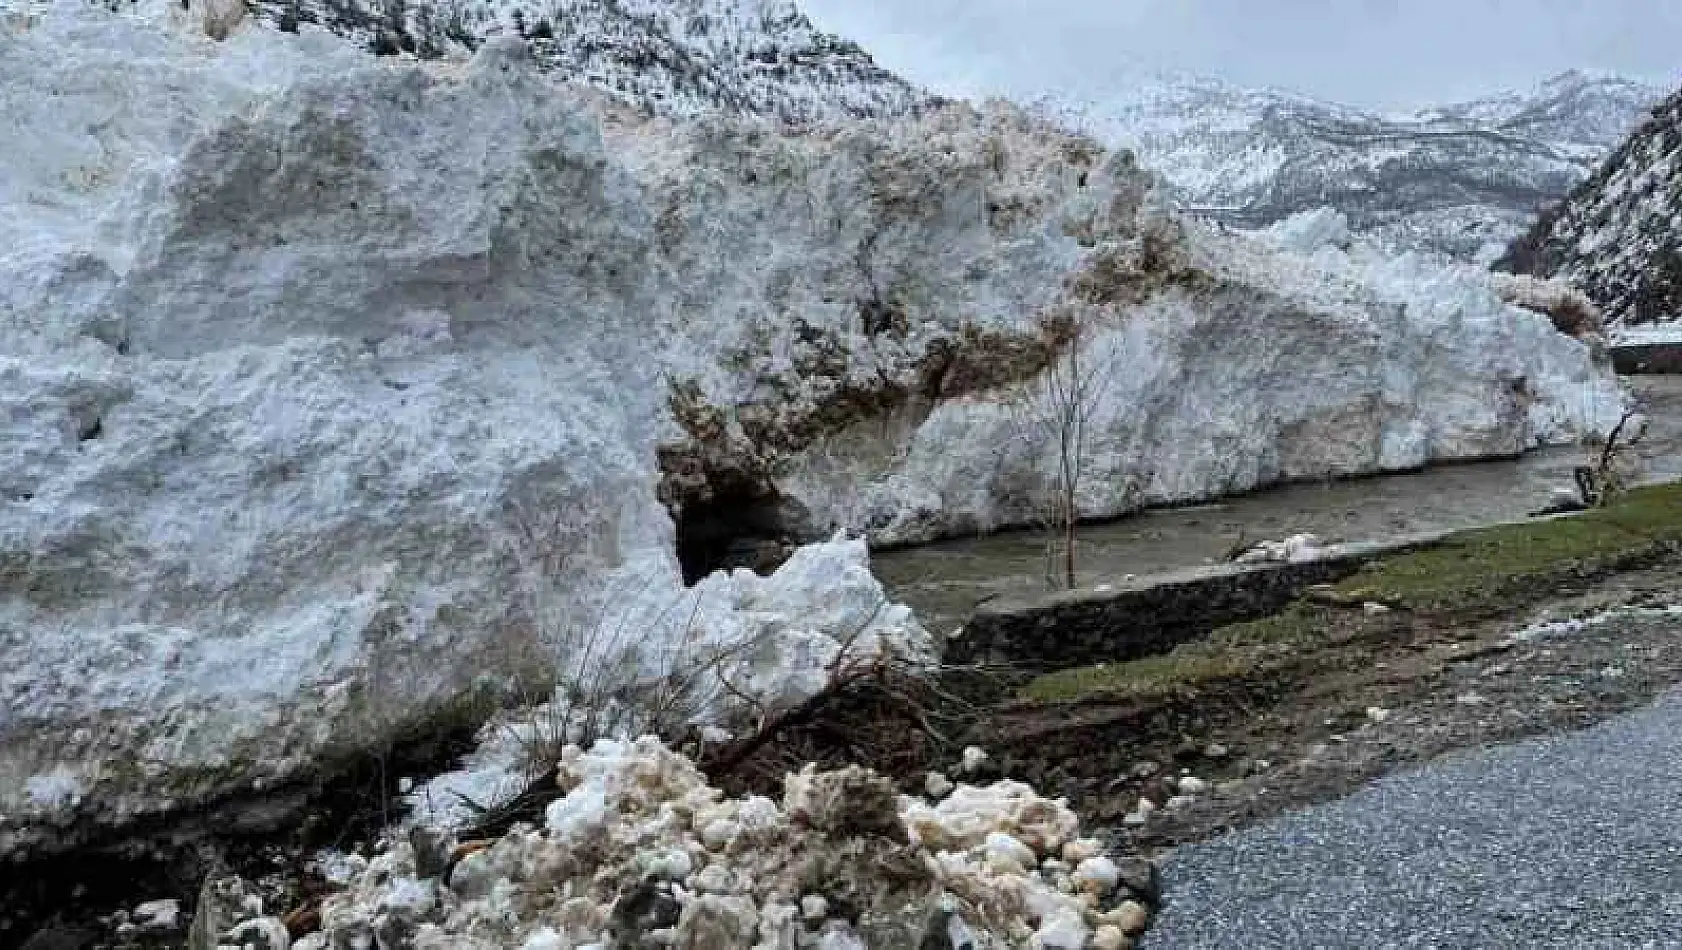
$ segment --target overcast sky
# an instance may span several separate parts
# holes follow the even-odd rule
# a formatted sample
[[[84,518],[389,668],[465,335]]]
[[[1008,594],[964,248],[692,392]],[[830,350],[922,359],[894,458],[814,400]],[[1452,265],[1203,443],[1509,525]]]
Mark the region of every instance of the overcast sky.
[[[1064,89],[1100,95],[1105,85],[1145,70],[1181,70],[1220,77],[1245,86],[1279,86],[1358,106],[1397,109],[1470,98],[1505,89],[1523,88],[1570,68],[1592,68],[1669,84],[1682,66],[1682,0],[807,0],[802,4],[820,27],[861,41],[883,65],[940,91],[958,95]]]

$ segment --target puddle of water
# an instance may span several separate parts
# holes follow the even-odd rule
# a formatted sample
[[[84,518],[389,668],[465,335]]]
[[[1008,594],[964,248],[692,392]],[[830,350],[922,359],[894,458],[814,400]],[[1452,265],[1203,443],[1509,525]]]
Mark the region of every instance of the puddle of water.
[[[1219,561],[1241,535],[1250,542],[1310,532],[1327,541],[1371,541],[1404,534],[1458,529],[1520,519],[1547,504],[1556,490],[1572,488],[1572,469],[1586,460],[1583,449],[1563,448],[1534,452],[1520,459],[1436,467],[1425,471],[1326,483],[1291,485],[1202,506],[1146,512],[1114,522],[1082,528],[1079,545],[1080,581],[1084,586]],[[932,631],[949,632],[961,624],[981,601],[1002,596],[1029,596],[1047,591],[1044,535],[1037,532],[1010,532],[873,555],[873,568],[895,599],[911,605]],[[1640,449],[1643,481],[1682,480],[1682,376],[1647,376],[1629,380],[1651,423]]]

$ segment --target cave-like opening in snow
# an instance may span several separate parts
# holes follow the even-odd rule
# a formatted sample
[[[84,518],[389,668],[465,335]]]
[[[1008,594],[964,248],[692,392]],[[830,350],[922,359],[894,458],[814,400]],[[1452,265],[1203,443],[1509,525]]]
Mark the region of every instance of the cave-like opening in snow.
[[[692,585],[714,571],[746,567],[762,575],[770,573],[786,559],[795,544],[806,538],[793,509],[800,507],[784,499],[745,487],[717,488],[707,499],[685,501],[676,519],[677,552],[686,584]]]

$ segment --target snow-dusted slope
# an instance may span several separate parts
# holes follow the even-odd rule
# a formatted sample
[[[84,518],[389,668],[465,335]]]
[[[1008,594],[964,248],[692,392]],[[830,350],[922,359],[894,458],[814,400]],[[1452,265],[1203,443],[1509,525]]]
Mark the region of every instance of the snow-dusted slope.
[[[1514,244],[1499,267],[1567,280],[1589,294],[1616,324],[1626,327],[1682,322],[1682,96],[1681,92],[1666,99],[1590,179],[1556,207],[1548,211],[1526,236]]]
[[[689,536],[725,525],[814,538],[840,528],[881,541],[917,541],[1032,516],[1051,433],[1020,424],[1036,376],[1062,344],[1046,318],[1079,317],[1092,358],[1109,359],[1114,382],[1090,419],[1095,461],[1081,508],[1089,515],[1249,488],[1283,478],[1512,453],[1605,424],[1621,399],[1607,368],[1541,316],[1503,306],[1476,273],[1375,257],[1320,220],[1268,245],[1204,232],[1164,212],[1133,158],[1047,128],[1009,109],[948,108],[919,119],[785,130],[765,120],[654,118],[538,69],[517,41],[487,41],[470,64],[405,64],[360,53],[306,25],[299,36],[242,25],[222,44],[192,33],[202,11],[162,2],[145,15],[74,2],[0,20],[0,459],[0,852],[66,843],[92,828],[255,793],[377,750],[400,726],[462,717],[474,689],[579,662],[566,637],[628,613],[640,663],[655,671],[698,644],[754,643],[738,660],[774,688],[824,664],[861,615],[914,647],[920,631],[903,611],[878,611],[861,544],[798,558],[778,577],[715,576],[686,594],[678,554]]]
[[[1261,227],[1324,204],[1345,213],[1354,228],[1405,248],[1429,249],[1467,258],[1491,259],[1543,209],[1580,182],[1659,97],[1659,90],[1629,80],[1572,72],[1556,77],[1530,93],[1498,96],[1402,116],[1381,116],[1281,91],[1243,89],[1212,79],[1173,77],[1140,82],[1101,102],[1071,104],[1054,100],[1042,104],[1047,111],[1112,143],[1137,148],[1144,163],[1166,177],[1179,204],[1238,227]]]
[[[300,22],[314,22],[380,52],[431,58],[468,52],[490,36],[520,36],[529,40],[539,63],[563,79],[595,86],[650,112],[687,115],[709,110],[798,122],[843,118],[903,116],[931,108],[934,98],[875,64],[867,52],[851,41],[818,30],[791,0],[396,0],[254,0],[261,19],[273,27],[291,29]]]

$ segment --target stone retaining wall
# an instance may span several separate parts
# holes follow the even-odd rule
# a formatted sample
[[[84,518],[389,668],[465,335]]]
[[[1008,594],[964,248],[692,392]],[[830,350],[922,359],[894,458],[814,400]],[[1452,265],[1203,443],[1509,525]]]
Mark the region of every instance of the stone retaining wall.
[[[1141,578],[1125,583],[1064,592],[1031,599],[1002,600],[983,606],[944,647],[947,664],[1008,664],[1037,672],[1104,662],[1122,662],[1165,653],[1220,626],[1270,614],[1283,608],[1310,586],[1343,580],[1374,557],[1416,549],[1441,541],[1444,532],[1326,548],[1324,556],[1300,563],[1228,564],[1200,567]]]

